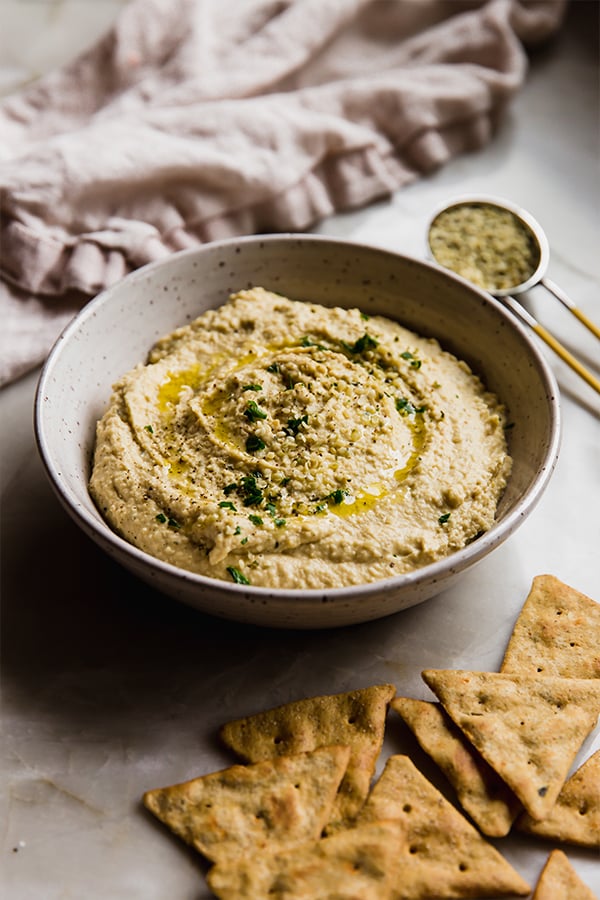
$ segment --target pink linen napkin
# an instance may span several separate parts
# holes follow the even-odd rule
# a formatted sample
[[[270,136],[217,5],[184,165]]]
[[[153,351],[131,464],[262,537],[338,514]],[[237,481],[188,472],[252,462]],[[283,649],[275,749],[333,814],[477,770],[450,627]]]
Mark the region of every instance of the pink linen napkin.
[[[549,37],[559,28],[567,0],[213,0],[132,0],[100,43],[71,63],[0,104],[0,201],[2,213],[0,255],[0,385],[39,365],[64,325],[89,298],[140,265],[217,238],[268,231],[302,231],[334,212],[358,207],[396,190],[460,153],[477,149],[490,140],[504,107],[523,83],[527,67],[526,47]]]

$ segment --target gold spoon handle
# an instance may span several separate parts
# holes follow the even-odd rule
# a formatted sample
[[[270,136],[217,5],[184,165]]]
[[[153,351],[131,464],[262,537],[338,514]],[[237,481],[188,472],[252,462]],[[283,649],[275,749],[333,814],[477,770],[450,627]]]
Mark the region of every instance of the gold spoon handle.
[[[549,279],[544,277],[540,283],[551,293],[587,328],[600,340],[600,328],[593,322],[575,305],[559,286]]]
[[[524,322],[573,370],[600,395],[600,381],[549,332],[546,328],[539,324],[531,314],[512,297],[503,298],[507,306]]]

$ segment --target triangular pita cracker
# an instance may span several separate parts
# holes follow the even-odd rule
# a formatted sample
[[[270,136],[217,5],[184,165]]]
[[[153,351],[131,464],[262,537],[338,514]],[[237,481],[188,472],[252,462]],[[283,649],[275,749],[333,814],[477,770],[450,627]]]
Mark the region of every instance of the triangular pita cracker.
[[[302,845],[277,853],[261,853],[234,866],[216,865],[208,872],[207,881],[214,894],[222,900],[310,900],[391,900],[400,896],[408,899],[409,895],[393,893],[390,887],[396,859],[401,848],[406,846],[406,840],[401,822],[378,822],[361,827],[342,830],[315,843]]]
[[[536,820],[544,819],[554,805],[576,755],[585,739],[595,725],[600,711],[600,680],[517,675],[459,670],[428,670],[422,673],[424,680],[437,696],[450,716],[481,754],[520,799],[528,813]]]
[[[600,678],[600,604],[551,575],[541,575],[534,578],[531,588],[516,622],[503,659],[501,671],[531,674],[551,675],[574,678]]]
[[[350,760],[332,814],[331,828],[351,820],[357,813],[367,795],[383,741],[388,706],[395,693],[395,686],[384,684],[335,695],[328,695],[303,699],[225,724],[219,732],[223,742],[246,761],[253,762],[277,756],[311,750],[323,745],[338,744],[348,745],[351,750]]]
[[[398,697],[391,701],[391,706],[402,718],[413,733],[422,748],[440,768],[456,791],[457,800],[483,833],[491,837],[502,837],[508,834],[517,815],[522,808],[521,804],[509,788],[472,745],[439,704],[410,698]]]
[[[595,895],[580,878],[562,850],[555,849],[550,854],[542,871],[531,900],[596,900]]]
[[[403,823],[407,838],[407,846],[398,850],[396,865],[398,896],[409,898],[434,897],[438,899],[475,896],[494,897],[505,894],[527,895],[531,888],[490,843],[485,840],[476,829],[418,770],[406,755],[394,755],[388,759],[382,774],[374,786],[357,819],[357,826],[373,821],[397,820]]]
[[[339,785],[345,772],[350,752],[348,747],[334,746],[306,753],[264,761],[248,766],[238,765],[165,788],[147,791],[143,797],[144,805],[176,834],[214,862],[226,862],[267,848],[272,850],[319,838],[330,816]]]
[[[516,828],[522,831],[553,840],[587,847],[600,848],[600,750],[597,750],[566,782],[558,797],[555,805],[543,821],[537,822],[525,813],[516,822]]]

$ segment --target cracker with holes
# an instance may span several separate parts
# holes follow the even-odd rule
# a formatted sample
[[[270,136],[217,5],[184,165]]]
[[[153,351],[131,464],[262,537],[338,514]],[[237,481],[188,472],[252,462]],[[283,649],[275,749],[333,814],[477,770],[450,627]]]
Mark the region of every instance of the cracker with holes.
[[[455,723],[492,767],[514,792],[532,818],[539,821],[549,814],[567,777],[570,768],[583,742],[595,725],[600,711],[600,679],[577,679],[455,670],[427,670],[422,673],[424,680],[436,695]]]
[[[208,872],[207,881],[214,894],[222,900],[284,900],[364,900],[391,900],[395,896],[390,887],[398,856],[406,846],[406,837],[401,822],[377,822],[358,828],[341,830],[314,843],[272,853],[261,853],[234,866],[216,865]],[[411,899],[403,892],[401,896]]]
[[[146,792],[143,797],[144,805],[176,834],[213,862],[226,862],[268,847],[270,851],[320,837],[322,830],[329,819],[339,785],[347,767],[350,751],[346,746],[332,746],[305,753],[260,762],[250,766],[238,765],[179,784]]]
[[[533,895],[532,900],[596,900],[595,895],[581,879],[562,850],[555,849],[550,854],[540,875]]]
[[[506,894],[528,895],[530,887],[501,855],[476,829],[418,770],[407,756],[396,755],[389,758],[379,779],[375,784],[357,819],[358,826],[374,821],[397,820],[404,825],[407,841],[398,851],[395,863],[397,896],[405,898],[421,897],[452,898],[477,896],[495,897]]]
[[[551,575],[541,575],[534,578],[531,588],[516,622],[502,662],[501,671],[575,678],[600,678],[600,604]]]
[[[367,795],[383,741],[388,706],[395,693],[395,687],[389,683],[343,693],[303,699],[225,724],[219,732],[223,742],[245,761],[252,762],[314,749],[323,745],[342,744],[350,746],[350,759],[333,809],[330,829],[352,820],[362,805]]]
[[[515,819],[523,807],[510,789],[478,752],[439,704],[410,698],[398,697],[391,701],[391,707],[399,714],[415,736],[421,747],[441,769],[455,790],[459,803],[486,836],[501,837],[508,834]]]
[[[558,797],[555,805],[543,821],[537,822],[525,813],[516,822],[517,829],[540,837],[586,847],[600,848],[600,750],[597,750],[566,782]]]

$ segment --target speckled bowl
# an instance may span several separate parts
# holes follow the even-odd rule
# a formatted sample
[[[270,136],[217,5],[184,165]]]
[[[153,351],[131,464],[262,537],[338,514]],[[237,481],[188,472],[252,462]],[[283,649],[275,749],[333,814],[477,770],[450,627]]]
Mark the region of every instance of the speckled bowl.
[[[497,300],[440,267],[375,248],[316,236],[274,235],[212,243],[140,269],[91,301],[65,330],[51,352],[40,377],[35,408],[36,439],[45,468],[60,501],[85,533],[122,565],[155,588],[198,609],[228,619],[275,627],[316,628],[353,624],[383,617],[421,602],[449,587],[458,577],[509,537],[533,509],[549,481],[557,458],[560,432],[558,394],[554,377],[526,331]],[[435,336],[446,349],[465,359],[507,406],[512,427],[509,433],[513,470],[493,527],[475,542],[445,559],[408,574],[365,585],[327,591],[266,589],[228,583],[189,573],[149,556],[120,538],[102,519],[87,491],[96,422],[104,412],[115,380],[144,358],[156,339],[225,301],[230,293],[256,284],[297,299],[305,299],[328,306],[356,307],[393,318],[423,335]]]

